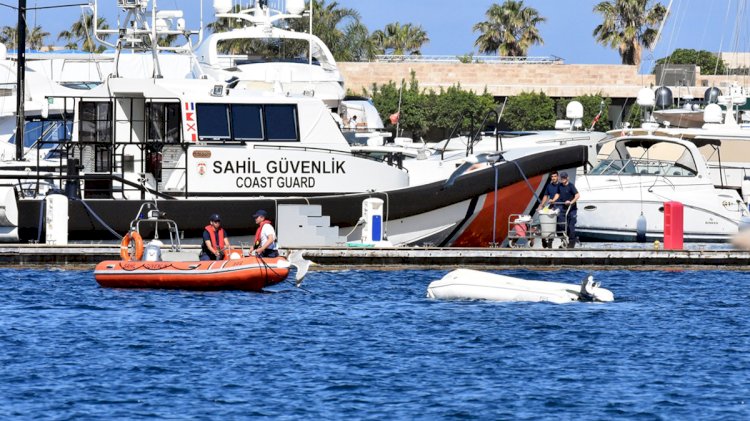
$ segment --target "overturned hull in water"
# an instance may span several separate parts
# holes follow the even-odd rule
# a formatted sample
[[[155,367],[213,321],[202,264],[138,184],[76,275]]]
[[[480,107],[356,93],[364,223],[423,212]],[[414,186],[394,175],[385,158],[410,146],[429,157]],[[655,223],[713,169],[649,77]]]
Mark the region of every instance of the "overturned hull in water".
[[[508,232],[503,222],[513,213],[527,213],[535,205],[539,191],[544,187],[550,171],[585,165],[588,150],[583,146],[572,146],[536,152],[509,162],[500,162],[493,166],[459,176],[451,186],[442,181],[389,191],[303,197],[297,196],[229,197],[225,198],[197,197],[158,200],[158,209],[177,222],[188,238],[199,238],[210,212],[221,212],[224,227],[235,237],[254,234],[250,216],[258,209],[268,209],[270,218],[275,220],[278,206],[284,204],[298,204],[321,205],[323,215],[330,217],[331,226],[339,226],[341,233],[347,233],[357,226],[361,216],[363,199],[378,198],[383,200],[385,209],[383,220],[389,240],[395,245],[423,245],[478,247],[488,246],[492,241],[502,242]],[[128,231],[130,220],[137,215],[143,200],[115,199],[84,199],[70,200],[68,229],[70,241],[85,240],[104,241],[117,239],[105,228],[104,222],[121,236]],[[39,225],[44,214],[43,199],[18,198],[18,225],[20,241],[38,240],[41,232]],[[274,221],[280,226],[285,221]]]
[[[513,302],[538,302],[567,303],[575,301],[604,302],[615,301],[612,293],[593,281],[593,277],[589,276],[579,285],[555,282],[527,280],[513,277],[466,269],[457,269],[447,274],[440,280],[432,282],[428,288],[427,297],[435,299],[452,299],[483,300]]]

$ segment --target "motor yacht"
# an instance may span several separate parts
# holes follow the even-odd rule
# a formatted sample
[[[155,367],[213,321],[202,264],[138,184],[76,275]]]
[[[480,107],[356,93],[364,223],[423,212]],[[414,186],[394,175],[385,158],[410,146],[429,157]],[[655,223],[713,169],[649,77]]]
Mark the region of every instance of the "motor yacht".
[[[684,208],[684,240],[696,242],[724,242],[737,232],[741,218],[747,215],[747,206],[736,190],[729,188],[717,188],[713,183],[707,163],[693,142],[674,137],[645,133],[614,137],[603,144],[601,154],[607,154],[589,174],[579,174],[576,186],[579,192],[577,233],[581,240],[610,241],[635,241],[638,234],[638,220],[642,215],[646,222],[645,238],[650,241],[662,239],[664,234],[664,211],[666,202],[681,202]]]

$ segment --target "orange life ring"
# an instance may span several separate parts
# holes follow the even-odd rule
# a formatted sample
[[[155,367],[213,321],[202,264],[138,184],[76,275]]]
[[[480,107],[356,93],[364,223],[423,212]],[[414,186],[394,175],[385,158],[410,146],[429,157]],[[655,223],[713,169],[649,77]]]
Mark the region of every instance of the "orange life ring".
[[[131,256],[129,251],[129,247],[131,240],[134,242],[135,254],[135,260],[141,260],[143,256],[144,249],[143,242],[141,235],[136,231],[131,231],[124,236],[121,242],[121,246],[120,255],[123,261],[131,261]]]

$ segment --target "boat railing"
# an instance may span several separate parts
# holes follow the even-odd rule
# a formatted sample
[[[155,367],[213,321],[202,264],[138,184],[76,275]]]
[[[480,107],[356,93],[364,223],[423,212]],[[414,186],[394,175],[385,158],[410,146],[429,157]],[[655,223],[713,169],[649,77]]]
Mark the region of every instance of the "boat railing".
[[[147,195],[152,195],[159,198],[171,200],[177,197],[150,188],[141,183],[137,183],[119,176],[111,174],[54,174],[50,173],[36,174],[30,172],[23,174],[0,174],[0,180],[14,181],[8,184],[16,187],[19,197],[24,198],[33,198],[45,195],[52,190],[64,192],[70,197],[87,199],[96,198],[112,198],[114,192],[119,191],[113,187],[118,183],[122,185],[119,192],[134,191],[141,192],[141,199],[145,200]]]
[[[176,222],[174,220],[163,218],[163,216],[154,205],[145,215],[139,214],[139,216],[143,216],[132,221],[130,230],[135,231],[142,235],[142,232],[145,232],[144,226],[149,226],[153,231],[153,240],[160,240],[159,232],[160,226],[166,226],[170,242],[169,247],[171,252],[181,252],[181,235]],[[144,205],[151,205],[149,202]],[[143,209],[143,204],[141,208]]]
[[[464,121],[466,117],[467,112],[463,112],[460,116],[457,122],[451,131],[446,140],[440,152],[441,160],[443,160],[444,156],[449,144],[456,134],[464,125]],[[472,132],[473,130],[473,115],[472,117]]]
[[[397,153],[386,154],[382,157],[373,156],[369,154],[323,148],[319,148],[304,146],[282,145],[270,145],[254,144],[254,149],[269,149],[285,151],[295,151],[312,152],[327,153],[332,155],[353,156],[370,160],[377,162],[385,162],[392,166],[395,166],[401,170],[408,172],[408,169],[403,167],[402,163],[403,163],[404,154],[396,152]]]
[[[375,61],[380,62],[436,63],[463,63],[470,60],[475,63],[498,64],[561,64],[565,61],[561,58],[553,55],[551,56],[469,56],[447,55],[375,55]]]
[[[495,138],[495,151],[499,151],[503,149],[502,144],[502,137],[499,132],[497,127],[500,119],[498,112],[494,110],[490,110],[485,115],[478,129],[472,137],[471,140],[467,146],[466,157],[474,153],[474,145],[482,139],[490,116],[494,116],[494,126],[492,132]]]

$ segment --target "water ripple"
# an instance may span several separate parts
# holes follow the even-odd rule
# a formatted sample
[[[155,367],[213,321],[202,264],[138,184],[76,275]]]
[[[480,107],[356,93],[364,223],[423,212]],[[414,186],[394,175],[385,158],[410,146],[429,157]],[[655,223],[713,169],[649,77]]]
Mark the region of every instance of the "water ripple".
[[[91,271],[21,270],[3,269],[0,302],[0,414],[1,418],[82,419],[210,419],[264,417],[279,419],[342,418],[371,419],[506,419],[573,418],[585,420],[616,418],[659,419],[748,419],[750,353],[749,273],[713,271],[601,271],[593,274],[616,294],[617,302],[605,305],[529,303],[497,303],[478,301],[442,302],[424,298],[427,284],[445,274],[444,270],[311,272],[306,283],[311,295],[280,285],[272,293],[149,291],[108,290],[96,287]],[[501,272],[522,278],[579,281],[587,272],[571,270],[537,272],[518,269]]]

